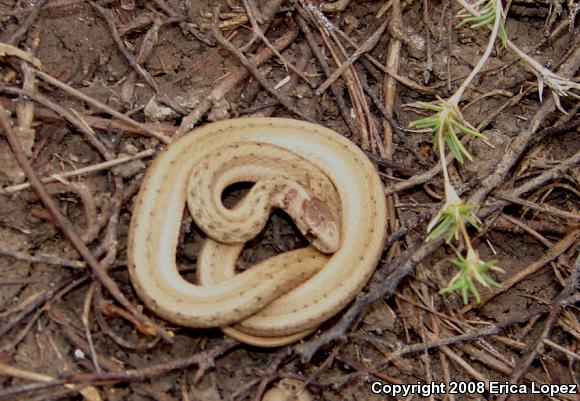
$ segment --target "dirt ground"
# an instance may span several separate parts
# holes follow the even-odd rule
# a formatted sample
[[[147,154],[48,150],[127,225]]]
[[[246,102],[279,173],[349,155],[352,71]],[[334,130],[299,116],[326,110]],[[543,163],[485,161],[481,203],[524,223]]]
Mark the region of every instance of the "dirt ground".
[[[426,115],[410,104],[450,97],[474,67],[488,43],[489,30],[458,26],[459,3],[434,0],[401,2],[401,23],[392,15],[395,2],[353,1],[342,10],[322,2],[257,2],[264,34],[305,79],[271,54],[256,70],[272,85],[269,91],[248,73],[237,56],[216,42],[211,14],[219,5],[221,33],[249,58],[268,52],[265,44],[254,36],[242,1],[109,0],[92,3],[79,0],[0,0],[0,41],[38,58],[48,79],[11,51],[0,51],[0,102],[35,173],[44,178],[126,156],[130,161],[44,185],[80,239],[96,257],[132,308],[121,304],[59,228],[54,217],[32,189],[14,187],[27,180],[3,134],[0,143],[0,399],[43,400],[259,400],[266,389],[279,384],[281,379],[296,379],[316,400],[463,400],[506,399],[481,383],[536,384],[578,384],[578,284],[580,169],[579,161],[578,101],[572,95],[560,98],[567,115],[555,109],[549,87],[539,100],[536,77],[511,53],[497,42],[486,65],[461,98],[463,117],[488,136],[487,142],[471,140],[466,145],[475,161],[450,165],[451,180],[465,199],[487,185],[490,176],[504,168],[505,174],[485,192],[479,208],[491,207],[478,232],[471,231],[473,243],[483,260],[494,260],[505,271],[492,276],[506,287],[501,291],[478,287],[484,303],[464,305],[459,293],[439,294],[457,271],[451,262],[458,244],[424,245],[427,223],[440,207],[444,189],[431,133],[409,127],[410,122]],[[170,137],[183,125],[256,115],[311,119],[342,134],[361,146],[377,165],[394,210],[384,254],[366,291],[381,295],[362,306],[350,321],[344,336],[316,347],[310,360],[302,353],[318,336],[335,332],[344,310],[297,346],[262,349],[232,342],[217,329],[195,330],[170,324],[143,307],[130,282],[127,267],[127,235],[136,193],[152,158],[165,146],[148,133],[155,129]],[[564,68],[578,81],[579,36],[575,18],[579,2],[512,0],[505,22],[510,39],[537,61],[555,71]],[[238,265],[243,269],[274,255],[307,244],[283,212],[275,212],[262,235],[247,244]],[[185,215],[176,256],[183,276],[194,281],[195,263],[203,235]],[[316,95],[316,90],[336,68],[335,56],[343,62],[389,19],[390,24],[328,91]],[[387,384],[447,384],[447,390],[430,395],[372,394],[371,382]],[[536,394],[509,395],[509,400],[579,400],[580,395],[560,392],[551,396]],[[142,313],[173,336],[171,342],[146,332],[136,313]],[[248,189],[243,184],[226,195],[226,203],[240,198]],[[281,93],[302,116],[284,106],[274,92]],[[398,66],[385,68],[387,55],[398,55]],[[399,133],[387,129],[389,113]],[[311,50],[320,50],[327,72]],[[141,124],[124,123],[122,114]],[[396,85],[392,96],[385,88]]]

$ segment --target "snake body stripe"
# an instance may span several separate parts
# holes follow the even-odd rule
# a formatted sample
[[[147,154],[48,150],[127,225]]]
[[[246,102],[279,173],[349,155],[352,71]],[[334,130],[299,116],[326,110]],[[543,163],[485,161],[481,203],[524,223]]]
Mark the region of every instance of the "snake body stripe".
[[[295,120],[272,118],[249,118],[223,121],[206,125],[196,129],[173,143],[158,156],[150,168],[144,181],[132,216],[128,247],[129,270],[134,287],[147,306],[167,320],[190,327],[207,327],[215,323],[219,326],[234,324],[227,331],[248,337],[250,344],[268,346],[293,341],[310,332],[349,303],[365,285],[376,266],[381,254],[386,233],[386,207],[383,187],[374,167],[358,147],[332,130],[316,125]],[[257,273],[249,280],[236,276],[231,267],[220,263],[207,263],[220,271],[205,276],[226,280],[229,284],[211,284],[194,285],[186,281],[179,275],[176,265],[176,249],[186,197],[188,176],[196,162],[232,142],[249,142],[270,144],[293,152],[317,166],[332,182],[340,200],[341,224],[341,246],[330,258],[321,255],[317,263],[324,259],[322,268],[301,284],[249,316],[241,316],[238,309],[229,309],[228,291],[242,304],[256,302],[256,295],[252,290],[257,282],[268,278]],[[299,255],[292,265],[308,265]],[[313,261],[321,254],[307,248],[301,252],[311,252]],[[283,254],[271,263],[285,263]],[[216,250],[207,253],[218,252],[222,244],[217,244]],[[201,319],[205,322],[202,326],[197,322]]]

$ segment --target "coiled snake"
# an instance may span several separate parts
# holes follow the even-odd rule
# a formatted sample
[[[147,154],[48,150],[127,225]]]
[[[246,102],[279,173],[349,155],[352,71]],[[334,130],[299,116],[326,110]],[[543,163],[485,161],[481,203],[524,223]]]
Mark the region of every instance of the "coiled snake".
[[[300,121],[277,118],[246,118],[211,123],[195,130],[172,143],[153,162],[144,180],[132,215],[128,247],[129,272],[135,289],[148,308],[173,323],[195,328],[220,327],[229,335],[245,343],[266,347],[287,344],[304,337],[343,308],[358,294],[373,272],[382,252],[386,231],[386,209],[383,186],[373,165],[356,145],[330,129]],[[236,274],[235,265],[244,243],[261,231],[273,207],[283,207],[313,246],[277,255],[242,273]],[[208,236],[198,257],[198,286],[190,283],[180,276],[176,264],[176,251],[181,223],[186,202],[195,222]],[[225,208],[220,201],[224,187],[239,181],[256,182],[247,195],[232,209]]]

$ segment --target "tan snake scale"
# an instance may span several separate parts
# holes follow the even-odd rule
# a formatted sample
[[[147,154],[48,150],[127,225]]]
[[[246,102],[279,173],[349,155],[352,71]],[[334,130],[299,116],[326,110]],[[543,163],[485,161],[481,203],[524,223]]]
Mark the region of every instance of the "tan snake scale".
[[[248,118],[222,121],[200,127],[169,145],[154,161],[146,175],[134,209],[130,228],[128,250],[129,270],[133,285],[148,308],[173,323],[194,328],[221,327],[229,335],[245,343],[266,347],[287,344],[304,337],[347,305],[361,290],[371,276],[381,255],[386,233],[386,208],[383,186],[373,165],[356,145],[330,129],[297,120],[274,118]],[[275,256],[240,274],[235,273],[235,264],[244,243],[226,244],[214,240],[231,237],[228,232],[215,236],[209,233],[198,259],[198,286],[180,277],[176,263],[176,252],[181,224],[186,204],[192,196],[202,196],[201,203],[220,203],[212,209],[221,210],[228,224],[211,223],[209,211],[189,209],[195,220],[207,225],[206,229],[242,231],[249,219],[235,220],[235,213],[252,208],[244,199],[232,210],[223,210],[220,197],[205,188],[213,185],[212,180],[225,185],[241,177],[254,177],[260,180],[266,177],[276,189],[278,176],[289,176],[297,182],[309,186],[313,194],[337,210],[340,229],[340,243],[337,251],[329,255],[323,254],[311,246]],[[219,174],[205,177],[205,171],[214,159]],[[260,188],[256,188],[252,203],[262,202]],[[255,147],[241,156],[245,144]],[[266,151],[255,150],[264,145]]]

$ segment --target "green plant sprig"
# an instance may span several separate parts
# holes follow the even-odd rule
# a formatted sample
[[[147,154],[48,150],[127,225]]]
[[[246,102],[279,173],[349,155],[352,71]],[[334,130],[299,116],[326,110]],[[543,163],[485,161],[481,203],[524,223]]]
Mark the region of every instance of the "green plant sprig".
[[[469,24],[472,29],[478,29],[484,27],[488,27],[495,21],[497,12],[496,1],[494,0],[480,0],[471,6],[477,11],[479,15],[475,15],[464,9],[459,12],[457,16],[463,20],[456,26],[459,28],[464,25]],[[505,27],[503,10],[500,6],[499,11],[501,17],[498,29],[498,35],[504,47],[507,47],[508,37]]]
[[[485,262],[480,260],[479,256],[475,250],[469,246],[465,257],[458,253],[456,258],[451,262],[461,270],[451,279],[447,286],[440,291],[441,294],[457,291],[461,293],[463,303],[467,304],[469,300],[469,291],[473,295],[478,303],[482,300],[475,285],[474,281],[478,282],[484,287],[489,288],[498,287],[499,285],[490,275],[490,271],[498,271],[504,273],[503,269],[497,267],[495,261],[489,261]]]
[[[424,129],[428,129],[436,135],[442,134],[445,143],[453,155],[460,163],[464,163],[464,159],[473,160],[471,155],[463,145],[457,135],[458,132],[486,141],[487,137],[465,120],[457,105],[443,99],[439,99],[439,104],[434,103],[418,102],[413,105],[419,108],[437,112],[434,115],[411,122],[410,126],[415,128]],[[440,140],[434,140],[434,149],[437,151],[440,145]]]

